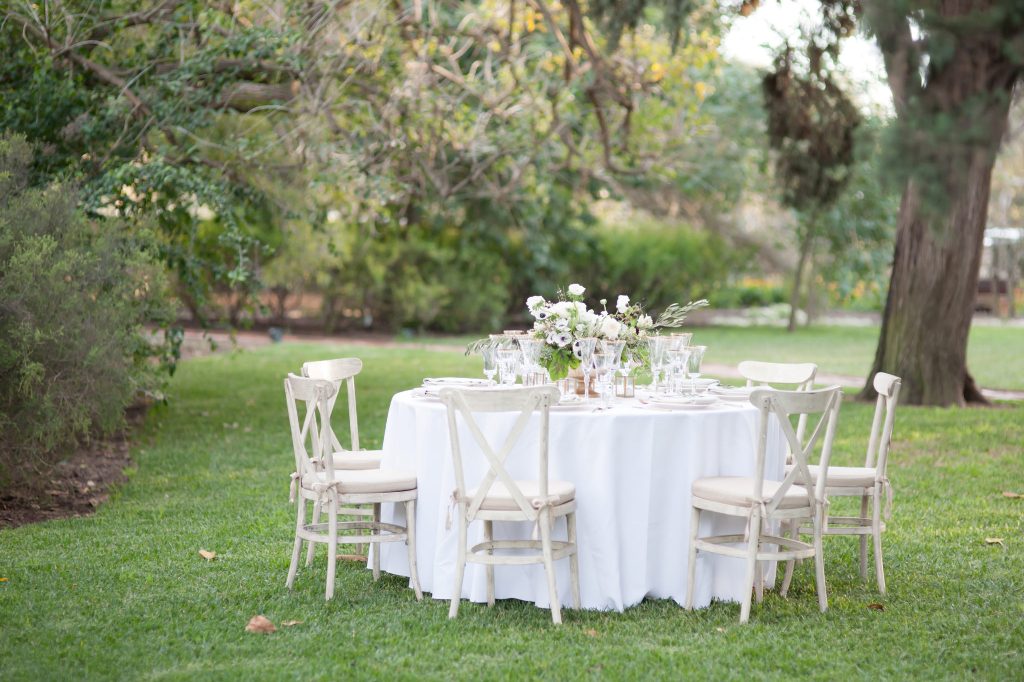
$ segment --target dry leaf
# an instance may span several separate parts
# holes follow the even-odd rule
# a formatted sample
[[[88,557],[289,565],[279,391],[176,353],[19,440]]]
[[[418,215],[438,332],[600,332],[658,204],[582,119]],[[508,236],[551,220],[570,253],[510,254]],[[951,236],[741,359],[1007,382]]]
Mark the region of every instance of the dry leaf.
[[[1002,538],[989,537],[991,538],[985,538],[985,543],[988,545],[995,545],[997,544],[1001,546],[1005,546]]]
[[[1004,497],[1013,499],[1020,498],[1024,498],[1024,494],[1019,493],[1010,491],[1005,491],[1001,493]]]
[[[365,563],[368,559],[367,555],[357,554],[338,554],[336,559],[343,561],[363,562]]]
[[[884,611],[885,608],[883,604],[879,603],[870,603],[866,606],[870,609],[880,611]]]
[[[276,628],[272,622],[263,615],[255,615],[248,623],[245,628],[246,632],[261,633],[272,633],[276,632]]]
[[[717,627],[715,631],[720,632],[724,633],[726,631],[724,627]]]
[[[281,622],[282,627],[289,627],[297,625],[303,624],[303,621],[299,620],[289,620]]]
[[[590,637],[596,637],[598,636],[598,632],[594,629],[586,629],[585,634]]]
[[[203,549],[199,549],[199,555],[208,561],[213,560],[217,556],[215,552],[210,551]]]
[[[0,582],[8,582],[9,579],[6,577],[0,577]]]

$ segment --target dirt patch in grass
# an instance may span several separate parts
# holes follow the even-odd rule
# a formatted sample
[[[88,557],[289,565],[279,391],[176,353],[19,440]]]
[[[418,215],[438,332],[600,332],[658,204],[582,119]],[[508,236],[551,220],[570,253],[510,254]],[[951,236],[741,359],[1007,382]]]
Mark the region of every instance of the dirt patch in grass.
[[[49,472],[36,477],[40,485],[22,486],[0,491],[0,528],[9,528],[46,520],[83,516],[93,513],[100,504],[107,500],[111,487],[126,481],[125,470],[132,464],[129,454],[130,444],[128,438],[129,429],[110,438],[96,441],[78,449],[70,458],[57,463]],[[131,420],[137,424],[138,418]]]

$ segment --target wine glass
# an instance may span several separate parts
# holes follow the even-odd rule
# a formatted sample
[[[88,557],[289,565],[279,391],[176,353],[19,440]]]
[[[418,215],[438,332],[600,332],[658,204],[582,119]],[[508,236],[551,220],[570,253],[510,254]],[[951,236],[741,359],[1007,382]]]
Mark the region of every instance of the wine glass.
[[[500,383],[503,385],[513,385],[516,383],[517,369],[517,360],[518,352],[511,348],[499,348],[496,352]]]
[[[520,335],[517,339],[522,357],[524,382],[525,383],[527,378],[532,378],[535,373],[540,373],[543,369],[540,364],[540,359],[545,343],[543,340]]]
[[[615,366],[615,356],[613,352],[609,352],[605,350],[600,350],[593,353],[593,362],[597,375],[597,382],[603,407],[610,407],[613,390],[613,385],[612,378]]]
[[[481,354],[483,358],[483,372],[486,378],[493,383],[494,377],[498,370],[497,363],[496,348],[492,343],[488,343],[481,346]]]
[[[597,346],[598,339],[594,337],[583,337],[577,339],[574,343],[574,350],[577,356],[580,360],[580,367],[584,375],[585,394],[584,401],[589,401],[590,374],[592,369],[593,356]]]
[[[650,361],[652,377],[652,390],[655,394],[659,391],[658,380],[659,376],[664,366],[669,345],[669,337],[651,336],[648,340],[649,357]]]
[[[683,392],[683,382],[685,378],[686,368],[689,357],[689,350],[685,347],[679,347],[674,344],[667,353],[668,361],[668,373],[671,377],[667,377],[668,392],[673,395],[681,395]]]
[[[701,376],[701,369],[702,359],[707,347],[705,346],[691,346],[687,348],[688,356],[686,363],[686,371],[687,375],[691,380],[691,394],[696,397],[696,393],[695,380]]]

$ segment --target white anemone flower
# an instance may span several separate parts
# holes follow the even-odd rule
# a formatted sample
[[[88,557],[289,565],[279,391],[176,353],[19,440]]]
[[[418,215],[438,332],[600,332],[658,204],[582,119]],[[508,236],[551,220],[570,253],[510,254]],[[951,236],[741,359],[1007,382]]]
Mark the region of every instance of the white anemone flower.
[[[568,288],[568,293],[574,296],[581,296],[585,293],[585,288],[581,285],[577,283],[571,283]]]
[[[629,296],[625,295],[619,295],[616,302],[616,308],[619,313],[625,313],[629,305],[630,301]]]

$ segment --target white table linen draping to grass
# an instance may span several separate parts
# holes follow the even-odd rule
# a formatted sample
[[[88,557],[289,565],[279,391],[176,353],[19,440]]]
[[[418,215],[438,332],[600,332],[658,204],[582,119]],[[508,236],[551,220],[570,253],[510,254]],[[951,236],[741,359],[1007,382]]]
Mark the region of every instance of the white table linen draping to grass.
[[[576,490],[582,608],[620,611],[649,597],[685,601],[691,484],[698,478],[716,476],[752,476],[754,469],[758,413],[750,404],[742,404],[687,411],[645,408],[634,402],[606,411],[552,409],[550,421],[550,479],[573,482]],[[414,469],[418,475],[417,558],[422,589],[437,599],[451,599],[457,550],[457,531],[445,526],[455,485],[445,406],[437,400],[417,397],[410,390],[392,397],[383,444],[382,468]],[[699,555],[695,606],[707,606],[712,599],[740,601],[745,562],[721,556]],[[549,600],[543,564],[495,567],[496,599],[519,598],[547,609]],[[535,479],[539,418],[536,414],[506,462],[513,478]],[[460,430],[468,487],[474,487],[488,466],[467,430]],[[785,443],[777,424],[770,426],[765,480],[782,480]],[[517,415],[497,413],[477,416],[493,447],[502,444]],[[486,577],[484,565],[467,564],[462,597],[486,603]],[[380,567],[389,573],[409,576],[405,545],[384,544]],[[700,535],[744,532],[744,520],[704,513]],[[529,538],[534,531],[532,523],[494,522],[495,538]],[[556,561],[557,582],[563,606],[571,604],[569,561]],[[385,505],[382,518],[405,525],[402,505]],[[469,546],[482,541],[482,523],[470,527]],[[565,538],[565,520],[561,518],[554,527],[555,538]]]

